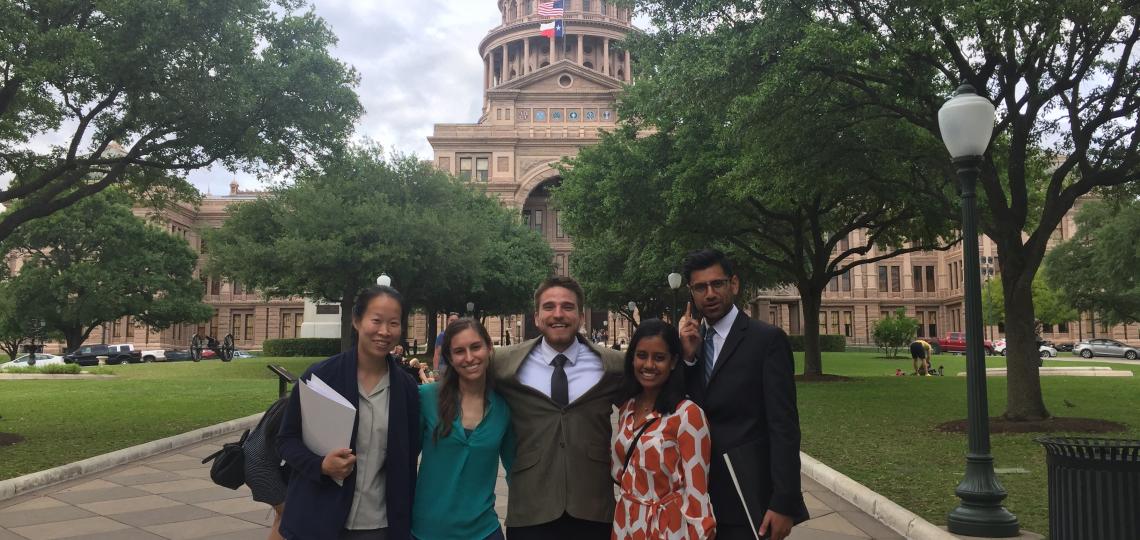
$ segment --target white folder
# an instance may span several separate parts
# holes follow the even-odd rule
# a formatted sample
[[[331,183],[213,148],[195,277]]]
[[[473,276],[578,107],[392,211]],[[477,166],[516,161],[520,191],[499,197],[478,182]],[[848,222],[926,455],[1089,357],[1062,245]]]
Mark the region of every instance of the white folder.
[[[757,540],[760,540],[759,530],[755,523],[747,505],[740,483],[735,472],[730,458],[726,452],[723,456],[726,466],[737,493],[742,506],[748,519],[751,530]]]
[[[335,450],[351,447],[351,437],[357,409],[346,399],[313,374],[307,384],[303,379],[299,386],[302,415],[302,434],[305,445],[317,455],[324,456]]]

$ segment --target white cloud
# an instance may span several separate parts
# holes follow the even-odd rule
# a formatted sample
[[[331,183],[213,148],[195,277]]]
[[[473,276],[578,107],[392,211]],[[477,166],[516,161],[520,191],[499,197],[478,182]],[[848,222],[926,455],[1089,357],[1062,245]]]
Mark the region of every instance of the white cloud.
[[[447,2],[440,0],[418,0],[414,2],[400,2],[393,0],[317,0],[314,7],[317,14],[326,20],[340,40],[332,54],[356,68],[360,75],[359,96],[365,112],[357,127],[356,136],[372,139],[388,149],[428,157],[431,151],[426,139],[435,123],[476,122],[482,103],[482,63],[477,50],[479,41],[501,21],[495,1]],[[261,183],[251,175],[230,172],[221,167],[191,173],[190,179],[202,192],[227,193],[230,181],[236,178],[243,189],[260,189]]]

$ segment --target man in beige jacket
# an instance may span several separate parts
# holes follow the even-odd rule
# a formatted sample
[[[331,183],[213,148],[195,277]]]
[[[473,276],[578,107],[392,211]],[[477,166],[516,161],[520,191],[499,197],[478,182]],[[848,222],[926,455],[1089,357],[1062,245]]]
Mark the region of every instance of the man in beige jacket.
[[[572,278],[555,276],[544,281],[535,292],[535,323],[543,336],[496,350],[493,367],[497,390],[511,405],[513,427],[518,439],[517,453],[511,472],[510,493],[506,523],[508,540],[601,540],[610,538],[614,508],[613,486],[610,476],[610,451],[612,403],[622,375],[623,358],[620,352],[601,348],[578,335],[583,313],[583,290]]]

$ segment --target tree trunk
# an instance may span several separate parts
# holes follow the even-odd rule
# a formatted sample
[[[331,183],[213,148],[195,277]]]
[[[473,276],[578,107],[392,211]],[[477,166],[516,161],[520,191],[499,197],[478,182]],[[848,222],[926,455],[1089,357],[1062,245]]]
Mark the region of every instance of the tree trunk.
[[[1038,368],[1039,356],[1035,331],[1035,321],[1031,283],[1032,277],[1024,277],[1018,280],[1016,275],[1002,274],[1006,316],[1005,323],[1007,349],[1007,408],[1004,414],[1005,419],[1019,421],[1033,421],[1048,418],[1050,415],[1044,405]],[[1017,286],[1016,283],[1025,283],[1025,286]]]
[[[86,338],[86,335],[81,329],[64,329],[63,332],[66,344],[66,352],[70,352],[74,351],[80,347]]]
[[[353,346],[355,329],[353,327],[353,318],[352,314],[353,302],[353,296],[350,294],[345,294],[340,302],[341,340],[341,352],[348,352]]]
[[[426,344],[427,345],[425,353],[429,356],[434,357],[435,343],[435,339],[438,333],[438,314],[434,309],[425,310],[428,315],[427,318],[427,334],[425,338]]]
[[[804,322],[803,333],[804,359],[804,369],[803,373],[805,376],[822,375],[822,357],[820,347],[819,314],[822,301],[822,287],[817,288],[810,284],[801,283],[797,285],[800,293]]]

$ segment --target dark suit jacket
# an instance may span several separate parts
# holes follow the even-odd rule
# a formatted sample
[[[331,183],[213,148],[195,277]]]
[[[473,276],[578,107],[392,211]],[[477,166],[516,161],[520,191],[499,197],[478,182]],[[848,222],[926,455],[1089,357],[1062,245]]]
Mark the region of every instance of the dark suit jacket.
[[[290,539],[314,539],[337,538],[344,527],[353,501],[356,477],[355,469],[340,486],[321,472],[322,457],[310,451],[303,441],[299,392],[295,386],[290,398],[277,439],[278,452],[288,463],[291,473],[280,530],[283,536]],[[418,386],[390,355],[387,359],[389,367],[390,392],[388,436],[384,468],[386,476],[386,505],[389,538],[404,540],[411,538],[411,509],[416,481],[417,460],[420,449]],[[336,355],[310,367],[300,378],[307,381],[313,373],[359,408],[357,357],[355,347],[349,351]],[[355,453],[359,417],[353,427],[351,446]]]
[[[790,344],[785,333],[777,327],[751,319],[739,310],[737,316],[719,354],[710,380],[706,386],[702,353],[698,352],[697,363],[687,368],[686,378],[691,397],[704,410],[710,425],[713,452],[709,484],[710,496],[718,524],[747,526],[748,522],[722,456],[728,453],[753,513],[754,524],[759,527],[765,510],[770,509],[791,517],[798,523],[809,517],[801,492],[799,448],[800,435],[794,378],[794,366]]]

